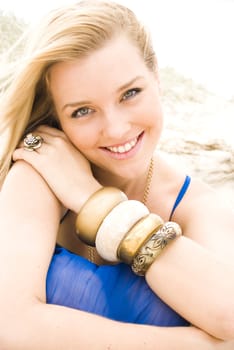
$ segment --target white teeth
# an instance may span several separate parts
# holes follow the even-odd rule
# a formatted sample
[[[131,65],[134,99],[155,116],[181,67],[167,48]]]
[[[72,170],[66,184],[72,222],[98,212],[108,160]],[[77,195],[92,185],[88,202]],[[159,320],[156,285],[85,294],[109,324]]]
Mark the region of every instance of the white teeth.
[[[137,138],[135,138],[135,139],[129,142],[124,145],[123,145],[116,147],[107,147],[107,150],[108,148],[111,152],[118,153],[122,153],[127,152],[133,148],[136,144],[137,142]]]

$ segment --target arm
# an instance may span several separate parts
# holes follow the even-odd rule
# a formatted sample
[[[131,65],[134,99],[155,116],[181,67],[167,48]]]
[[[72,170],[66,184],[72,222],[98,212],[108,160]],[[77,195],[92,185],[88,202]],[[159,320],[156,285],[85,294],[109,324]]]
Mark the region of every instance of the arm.
[[[203,329],[219,339],[233,338],[232,305],[233,283],[229,277],[234,267],[223,262],[218,262],[216,257],[208,247],[203,247],[189,238],[181,237],[169,247],[165,251],[152,266],[146,276],[147,281],[153,290],[165,301],[179,313],[199,328]],[[78,213],[82,205],[86,200],[100,185],[95,181],[89,168],[84,162],[84,158],[69,142],[61,131],[46,127],[39,127],[39,133],[44,138],[45,142],[38,152],[28,152],[21,149],[15,150],[14,159],[23,159],[34,167],[46,181],[52,190],[64,205]],[[177,213],[175,219],[183,227],[185,236],[190,233],[196,234],[202,228],[206,235],[205,227],[199,213],[194,214],[195,224],[189,227],[184,224],[191,220],[190,213],[199,206],[203,212],[200,198],[198,204],[189,209],[189,203],[194,201],[197,196],[193,194],[183,205],[182,214]],[[207,272],[211,280],[206,287]],[[192,306],[188,308],[188,300]],[[63,160],[61,172],[61,159]],[[172,290],[173,286],[179,287]],[[198,272],[198,266],[202,267]],[[217,235],[220,231],[216,229]],[[229,234],[231,244],[231,234]],[[223,281],[222,285],[219,280]]]
[[[234,303],[233,299],[234,291],[234,263],[233,256],[234,234],[234,216],[232,210],[221,201],[212,191],[195,184],[177,210],[174,220],[180,223],[183,228],[184,236],[171,244],[153,264],[146,275],[147,282],[156,293],[166,302],[193,324],[216,337],[223,339],[234,339]]]
[[[173,345],[175,350],[192,349],[213,349],[219,342],[197,329],[191,327],[181,328],[166,328],[120,323],[87,313],[59,306],[46,304],[45,287],[45,281],[49,263],[53,252],[61,211],[60,204],[39,174],[29,165],[23,162],[17,162],[10,171],[1,192],[0,213],[0,251],[1,273],[0,323],[1,327],[0,346],[2,350],[32,349],[36,350],[45,349],[51,350],[56,349],[115,349],[154,350],[159,346],[161,350],[171,350]]]

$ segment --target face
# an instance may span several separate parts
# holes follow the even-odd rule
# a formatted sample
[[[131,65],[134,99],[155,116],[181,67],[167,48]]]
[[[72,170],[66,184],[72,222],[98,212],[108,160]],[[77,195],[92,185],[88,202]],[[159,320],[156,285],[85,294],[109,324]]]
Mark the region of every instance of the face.
[[[97,169],[125,178],[135,177],[147,168],[151,157],[160,136],[162,125],[162,112],[159,97],[159,90],[157,78],[154,73],[148,70],[136,47],[125,38],[121,37],[110,42],[104,47],[77,61],[56,63],[51,69],[49,77],[50,89],[59,121],[63,130],[70,140]]]

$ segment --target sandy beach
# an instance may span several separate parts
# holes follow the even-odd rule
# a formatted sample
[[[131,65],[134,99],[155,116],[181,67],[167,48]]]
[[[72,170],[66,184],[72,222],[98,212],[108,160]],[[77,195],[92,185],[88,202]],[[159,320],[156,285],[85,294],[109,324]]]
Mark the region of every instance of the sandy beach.
[[[179,76],[177,82],[172,82],[168,75],[171,69],[161,71],[164,116],[165,114],[165,125],[160,146],[161,150],[178,165],[185,167],[190,174],[200,178],[217,190],[228,200],[234,205],[234,139],[233,135],[234,123],[234,99],[229,100],[211,93],[201,86],[197,86],[189,79],[186,80]]]

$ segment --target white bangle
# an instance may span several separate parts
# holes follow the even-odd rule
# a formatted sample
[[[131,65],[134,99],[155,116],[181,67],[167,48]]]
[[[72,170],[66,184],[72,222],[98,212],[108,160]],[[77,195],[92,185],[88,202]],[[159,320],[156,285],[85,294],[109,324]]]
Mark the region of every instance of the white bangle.
[[[149,214],[149,210],[142,202],[134,200],[128,200],[120,203],[112,209],[110,213],[106,216],[98,230],[95,243],[97,251],[102,258],[108,261],[115,262],[119,261],[117,254],[118,248],[120,243],[124,236],[135,223],[139,220],[145,216]]]

